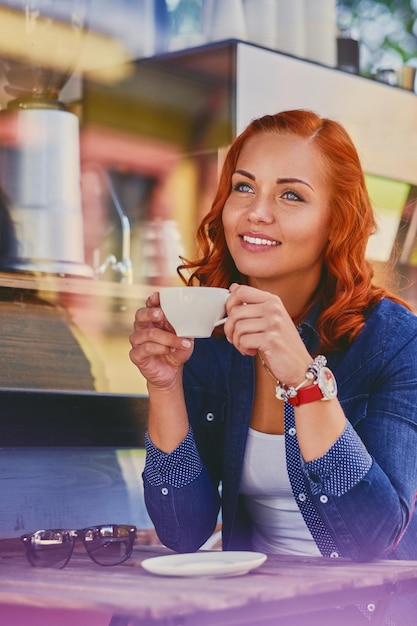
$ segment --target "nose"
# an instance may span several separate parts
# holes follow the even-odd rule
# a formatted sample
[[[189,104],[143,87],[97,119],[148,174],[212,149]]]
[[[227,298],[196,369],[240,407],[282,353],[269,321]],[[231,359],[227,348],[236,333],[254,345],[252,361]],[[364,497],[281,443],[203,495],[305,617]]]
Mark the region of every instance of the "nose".
[[[254,223],[264,223],[271,224],[274,220],[274,213],[269,202],[267,197],[263,195],[259,195],[255,197],[248,210],[247,216],[248,220]]]

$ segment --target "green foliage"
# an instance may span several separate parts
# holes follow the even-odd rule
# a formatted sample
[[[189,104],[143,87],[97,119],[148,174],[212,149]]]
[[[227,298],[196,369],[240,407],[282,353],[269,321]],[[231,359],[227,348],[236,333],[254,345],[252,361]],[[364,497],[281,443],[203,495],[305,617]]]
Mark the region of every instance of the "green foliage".
[[[405,63],[417,66],[417,0],[338,0],[338,24],[341,29],[350,29],[360,41],[361,59],[360,57],[361,72],[365,74],[371,74],[381,67],[390,67],[394,68]]]

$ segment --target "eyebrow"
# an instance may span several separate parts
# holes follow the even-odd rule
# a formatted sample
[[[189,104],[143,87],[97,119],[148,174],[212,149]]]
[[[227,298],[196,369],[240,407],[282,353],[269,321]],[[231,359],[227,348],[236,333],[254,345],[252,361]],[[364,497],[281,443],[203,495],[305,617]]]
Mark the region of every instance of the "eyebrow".
[[[301,183],[307,186],[314,191],[314,188],[306,181],[302,179],[288,177],[290,178],[278,178],[276,181],[277,185],[278,184]],[[237,169],[234,173],[238,173],[247,177],[250,179],[255,181],[256,179],[254,175],[246,171],[241,169]]]

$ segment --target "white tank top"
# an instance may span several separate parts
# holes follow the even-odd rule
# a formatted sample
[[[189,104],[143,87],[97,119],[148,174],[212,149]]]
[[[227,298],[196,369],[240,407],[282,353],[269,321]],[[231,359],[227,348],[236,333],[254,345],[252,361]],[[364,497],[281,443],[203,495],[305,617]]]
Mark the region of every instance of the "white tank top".
[[[320,553],[302,516],[293,495],[286,467],[284,435],[275,435],[263,433],[250,428],[245,453],[241,486],[240,492],[243,496],[253,524],[253,548],[258,551],[275,554],[320,556]]]

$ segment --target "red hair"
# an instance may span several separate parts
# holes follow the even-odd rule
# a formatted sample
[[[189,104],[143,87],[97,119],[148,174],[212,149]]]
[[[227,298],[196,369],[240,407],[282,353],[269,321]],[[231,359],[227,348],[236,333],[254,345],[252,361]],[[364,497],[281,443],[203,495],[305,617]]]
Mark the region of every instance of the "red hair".
[[[197,239],[201,252],[200,257],[193,261],[184,260],[178,271],[185,283],[211,286],[228,287],[233,282],[247,282],[247,278],[239,273],[227,248],[222,222],[222,211],[231,189],[231,180],[241,150],[247,139],[265,132],[276,132],[278,142],[280,133],[292,134],[309,139],[321,153],[331,191],[330,197],[331,221],[329,243],[325,251],[322,282],[320,292],[323,308],[318,320],[318,329],[321,339],[321,348],[331,351],[345,347],[353,341],[365,324],[365,310],[386,296],[410,308],[406,302],[387,290],[372,284],[373,270],[365,255],[368,239],[376,229],[376,223],[357,150],[343,127],[337,122],[305,110],[292,110],[255,119],[235,140],[227,153],[221,173],[217,190],[210,212],[204,217],[197,232]],[[185,270],[191,271],[191,276],[187,281],[181,273]]]

